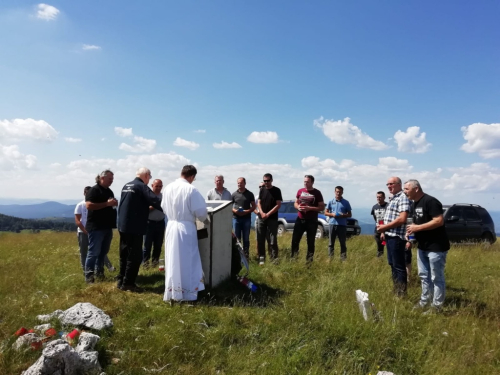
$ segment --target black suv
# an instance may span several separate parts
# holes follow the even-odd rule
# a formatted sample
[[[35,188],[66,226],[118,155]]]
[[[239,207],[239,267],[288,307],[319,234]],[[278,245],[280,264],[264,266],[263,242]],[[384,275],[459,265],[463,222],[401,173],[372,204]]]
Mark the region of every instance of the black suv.
[[[294,205],[294,201],[283,201],[278,212],[278,235],[282,234],[286,231],[293,231],[295,223],[298,217],[298,212]],[[318,213],[318,227],[316,235],[316,238],[328,237],[329,233],[329,225],[325,216],[323,213]],[[361,230],[357,220],[353,218],[348,218],[347,220],[346,233],[347,237],[360,234]]]
[[[475,204],[456,204],[452,205],[443,205],[443,214],[446,231],[450,241],[456,242],[479,241],[484,241],[493,244],[496,240],[496,235],[493,220],[485,208]]]

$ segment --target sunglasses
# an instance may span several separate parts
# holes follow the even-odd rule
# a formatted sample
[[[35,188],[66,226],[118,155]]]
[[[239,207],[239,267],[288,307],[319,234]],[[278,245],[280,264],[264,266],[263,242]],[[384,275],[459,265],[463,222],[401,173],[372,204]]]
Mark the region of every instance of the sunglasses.
[[[390,186],[400,184],[398,183],[387,183],[386,186]]]
[[[264,183],[268,183],[272,181],[270,179],[268,180],[263,180]]]

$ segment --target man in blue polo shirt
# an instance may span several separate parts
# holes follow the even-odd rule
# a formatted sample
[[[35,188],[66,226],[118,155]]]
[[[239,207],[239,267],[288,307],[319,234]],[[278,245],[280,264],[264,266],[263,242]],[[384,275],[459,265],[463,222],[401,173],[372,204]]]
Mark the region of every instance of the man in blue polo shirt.
[[[329,256],[331,260],[334,255],[334,246],[336,237],[338,236],[341,249],[341,253],[340,256],[342,261],[346,260],[347,255],[346,238],[346,231],[347,219],[352,216],[350,203],[343,198],[343,186],[335,186],[335,198],[329,202],[325,211],[325,216],[329,217]]]

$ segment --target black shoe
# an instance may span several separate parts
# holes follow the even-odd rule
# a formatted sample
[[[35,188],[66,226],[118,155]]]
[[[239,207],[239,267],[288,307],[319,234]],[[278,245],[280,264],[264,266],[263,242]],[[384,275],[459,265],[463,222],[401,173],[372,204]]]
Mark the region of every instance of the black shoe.
[[[94,275],[86,275],[85,277],[85,281],[87,284],[91,284],[95,283],[95,280]]]
[[[123,291],[129,291],[135,293],[141,293],[144,291],[143,288],[136,286],[138,285],[133,284],[131,285],[122,285],[120,289]]]
[[[105,277],[104,273],[99,273],[95,274],[95,279],[98,281],[104,281],[105,279]]]
[[[144,261],[142,265],[144,269],[149,269],[150,267],[150,262],[148,261]]]
[[[377,257],[382,257],[384,253],[382,252],[378,252]]]

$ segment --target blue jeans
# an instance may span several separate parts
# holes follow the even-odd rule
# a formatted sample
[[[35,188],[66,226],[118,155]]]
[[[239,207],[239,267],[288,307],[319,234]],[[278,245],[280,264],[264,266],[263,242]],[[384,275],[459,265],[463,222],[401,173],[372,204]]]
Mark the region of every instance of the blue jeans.
[[[85,266],[88,250],[89,242],[88,235],[82,232],[77,233],[78,237],[79,247],[80,252],[81,264],[83,270],[85,271]],[[106,254],[104,261],[105,266],[110,270],[113,266]]]
[[[334,253],[335,240],[338,235],[341,251],[341,257],[346,259],[346,254],[347,250],[346,245],[346,229],[347,229],[345,225],[337,225],[329,224],[329,246],[328,248],[330,257],[333,257]]]
[[[112,229],[107,229],[103,230],[94,230],[89,232],[88,236],[89,242],[89,246],[85,266],[85,270],[86,278],[93,276],[94,272],[94,269],[97,269],[97,273],[100,274],[104,273],[104,260],[109,251],[113,235]]]
[[[234,231],[236,236],[240,242],[242,241],[244,251],[247,256],[249,255],[249,251],[250,243],[249,239],[251,227],[251,214],[243,217],[233,218],[233,225]]]
[[[442,307],[445,297],[445,278],[444,271],[446,262],[447,252],[431,252],[418,249],[418,271],[421,281],[422,291],[420,304],[425,305],[432,301],[432,306],[437,307]]]
[[[406,241],[397,236],[391,236],[385,235],[386,242],[387,254],[388,262],[391,267],[392,273],[392,278],[394,285],[394,290],[397,295],[402,296],[406,294],[407,284],[407,277],[405,253],[405,249]]]

